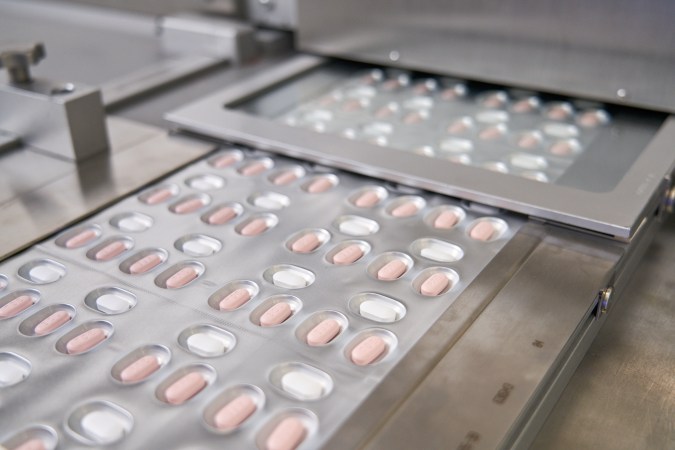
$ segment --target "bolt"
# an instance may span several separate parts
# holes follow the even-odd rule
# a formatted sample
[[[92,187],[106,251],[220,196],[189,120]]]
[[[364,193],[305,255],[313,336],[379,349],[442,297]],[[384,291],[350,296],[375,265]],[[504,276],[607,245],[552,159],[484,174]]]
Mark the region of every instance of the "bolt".
[[[621,99],[625,99],[628,97],[628,93],[626,89],[622,88],[619,88],[616,93],[617,97]]]
[[[394,50],[392,50],[389,54],[389,59],[394,62],[399,60],[400,58],[400,54],[398,51]]]

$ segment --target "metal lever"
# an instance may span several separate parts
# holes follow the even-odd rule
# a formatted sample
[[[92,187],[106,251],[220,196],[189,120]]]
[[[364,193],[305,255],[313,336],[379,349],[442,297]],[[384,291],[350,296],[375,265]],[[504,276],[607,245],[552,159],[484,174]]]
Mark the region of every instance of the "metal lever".
[[[30,65],[35,65],[45,58],[46,54],[43,43],[33,43],[31,44],[20,44],[5,48],[0,49],[0,68],[6,68],[9,74],[11,83],[20,84],[33,82],[30,73]]]

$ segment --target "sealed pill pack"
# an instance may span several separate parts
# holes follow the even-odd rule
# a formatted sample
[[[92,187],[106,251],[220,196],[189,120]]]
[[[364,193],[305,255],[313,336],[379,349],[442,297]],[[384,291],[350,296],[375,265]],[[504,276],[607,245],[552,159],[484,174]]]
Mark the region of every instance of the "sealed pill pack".
[[[8,449],[105,448],[217,448],[301,449],[320,448],[357,409],[522,226],[522,219],[487,207],[475,208],[455,199],[293,159],[230,146],[192,164],[0,264],[0,445]]]

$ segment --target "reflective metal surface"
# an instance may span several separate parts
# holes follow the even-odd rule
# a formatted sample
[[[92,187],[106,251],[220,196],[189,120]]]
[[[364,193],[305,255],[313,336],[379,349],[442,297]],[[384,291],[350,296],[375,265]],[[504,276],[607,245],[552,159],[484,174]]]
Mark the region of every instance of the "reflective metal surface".
[[[311,52],[382,64],[430,71],[487,81],[675,112],[675,30],[672,25],[675,14],[675,4],[669,1],[655,0],[637,3],[629,0],[596,2],[568,1],[563,3],[553,0],[532,2],[519,0],[396,1],[392,0],[334,2],[330,0],[298,0],[298,32],[300,49]]]

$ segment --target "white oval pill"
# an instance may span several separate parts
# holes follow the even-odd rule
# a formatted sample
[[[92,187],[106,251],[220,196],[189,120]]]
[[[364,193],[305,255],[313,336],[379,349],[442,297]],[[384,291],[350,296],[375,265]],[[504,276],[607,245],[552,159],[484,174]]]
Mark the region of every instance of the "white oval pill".
[[[579,136],[579,131],[576,126],[563,123],[548,123],[543,126],[543,131],[548,135],[559,138],[571,138]]]
[[[342,327],[339,322],[333,319],[325,319],[310,330],[306,337],[307,345],[314,346],[318,346],[325,345],[332,341],[340,332]]]
[[[101,311],[108,314],[119,314],[129,310],[134,306],[128,297],[117,294],[104,294],[96,299],[96,306]]]
[[[203,332],[205,333],[196,333],[189,336],[186,341],[189,350],[201,356],[216,356],[225,353],[226,349],[225,342],[212,334]]]
[[[363,317],[374,321],[387,323],[395,322],[398,317],[396,310],[384,302],[376,300],[365,300],[359,306],[359,314]]]
[[[272,278],[273,282],[276,286],[288,289],[298,289],[303,288],[309,285],[309,281],[303,275],[297,271],[292,269],[283,269],[273,273]]]
[[[217,412],[214,416],[214,422],[217,428],[223,430],[230,430],[238,427],[250,416],[256,411],[257,406],[254,400],[249,395],[241,394],[230,401]]]
[[[207,386],[207,382],[203,375],[197,371],[193,371],[183,376],[167,387],[164,393],[167,402],[174,405],[182,404],[196,395]]]
[[[353,348],[350,353],[351,359],[356,365],[363,366],[371,364],[381,356],[387,349],[387,344],[380,336],[372,335],[363,340]]]
[[[44,263],[46,264],[39,264],[35,266],[30,269],[28,274],[31,281],[35,283],[44,284],[55,282],[57,281],[65,275],[65,270],[59,267],[52,264]]]
[[[539,170],[544,169],[548,167],[548,163],[546,159],[540,156],[526,154],[524,153],[518,153],[510,156],[510,161],[511,165],[524,169],[531,170]]]
[[[302,421],[295,417],[288,417],[279,422],[278,424],[272,431],[266,440],[265,445],[266,450],[294,450],[301,444],[305,437],[307,432],[306,428]]]
[[[419,249],[419,255],[428,259],[439,262],[452,262],[460,260],[464,255],[464,254],[461,248],[453,244],[437,240],[429,240],[418,245]]]
[[[107,411],[91,411],[82,418],[81,423],[82,429],[89,438],[101,444],[107,444],[115,442],[123,438],[127,431],[125,424],[121,421],[117,415]]]
[[[291,371],[282,376],[281,381],[281,385],[283,390],[292,396],[300,400],[314,400],[322,397],[324,392],[324,387],[320,380],[317,379],[309,373],[299,370],[295,371]]]
[[[353,236],[364,236],[376,233],[379,229],[379,224],[372,220],[361,217],[352,216],[346,218],[339,223],[338,228],[342,233]]]
[[[28,376],[29,372],[27,368],[15,361],[8,359],[4,360],[0,360],[0,387],[10,386],[20,382]]]

